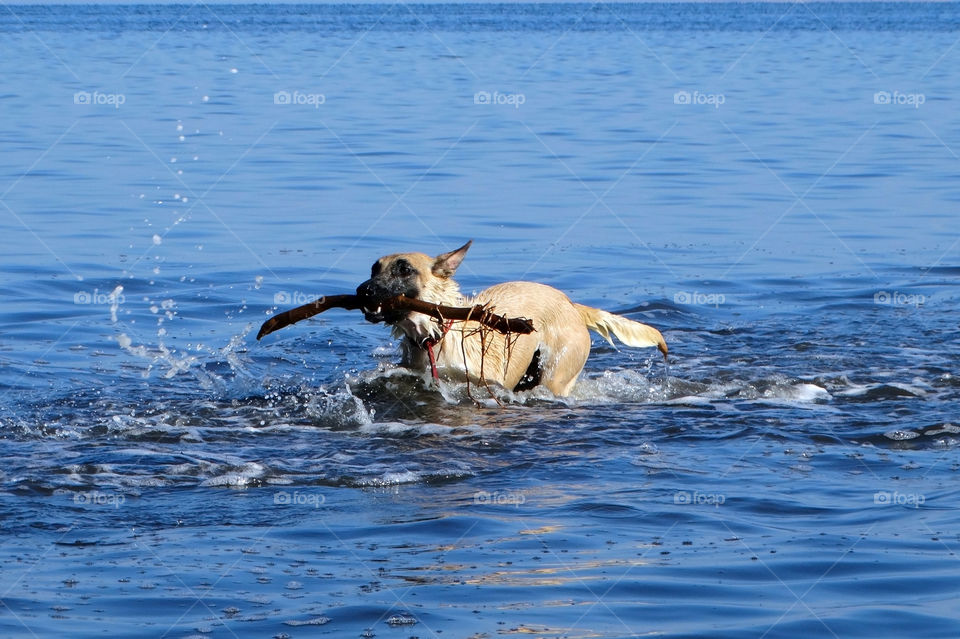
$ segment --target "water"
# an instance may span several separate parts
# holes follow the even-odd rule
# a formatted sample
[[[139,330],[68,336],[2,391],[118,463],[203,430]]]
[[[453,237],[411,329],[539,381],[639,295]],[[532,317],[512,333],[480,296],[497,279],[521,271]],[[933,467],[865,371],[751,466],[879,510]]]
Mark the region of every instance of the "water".
[[[955,4],[823,4],[196,6],[8,6],[0,19],[0,230],[3,234],[0,327],[0,517],[0,636],[245,637],[486,637],[528,634],[546,637],[957,637],[958,519],[958,201],[960,12]],[[388,331],[336,310],[257,342],[252,338],[268,314],[326,293],[352,292],[379,255],[406,249],[437,253],[475,241],[458,277],[467,292],[519,277],[550,283],[577,299],[656,325],[672,347],[669,374],[651,350],[611,349],[600,338],[571,399],[557,400],[540,391],[497,399],[450,384],[432,391],[423,378],[398,370]]]

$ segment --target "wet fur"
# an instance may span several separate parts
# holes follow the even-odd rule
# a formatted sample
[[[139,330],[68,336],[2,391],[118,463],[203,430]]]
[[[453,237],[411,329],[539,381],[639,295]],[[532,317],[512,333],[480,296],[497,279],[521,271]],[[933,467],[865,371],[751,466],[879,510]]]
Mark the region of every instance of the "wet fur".
[[[368,321],[392,323],[394,336],[402,339],[403,365],[418,370],[429,369],[429,359],[425,346],[426,340],[438,340],[435,349],[438,371],[446,378],[485,384],[496,383],[508,389],[524,390],[540,383],[559,397],[570,393],[587,359],[591,344],[588,328],[597,331],[609,340],[612,333],[629,345],[667,347],[656,329],[600,310],[574,303],[562,292],[549,286],[532,282],[509,282],[492,286],[471,299],[464,296],[452,277],[470,246],[469,242],[459,249],[434,257],[421,253],[402,253],[382,257],[373,266],[370,279],[359,286],[356,293],[365,300],[364,311]],[[423,314],[412,312],[387,317],[378,310],[377,303],[399,294],[442,305],[461,306],[486,303],[492,311],[507,317],[523,317],[533,320],[535,332],[528,335],[505,335],[482,327],[476,322],[454,322],[445,335],[439,322]]]

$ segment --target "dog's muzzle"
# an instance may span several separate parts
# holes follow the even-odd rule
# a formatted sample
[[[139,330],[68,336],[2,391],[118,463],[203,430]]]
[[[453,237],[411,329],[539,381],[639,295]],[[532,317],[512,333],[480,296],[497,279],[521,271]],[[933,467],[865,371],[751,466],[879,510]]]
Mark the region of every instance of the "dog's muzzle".
[[[368,280],[356,288],[357,296],[361,298],[361,309],[367,321],[373,323],[385,322],[391,325],[405,318],[406,312],[386,311],[381,307],[383,302],[396,296],[396,294],[381,286],[373,280]]]

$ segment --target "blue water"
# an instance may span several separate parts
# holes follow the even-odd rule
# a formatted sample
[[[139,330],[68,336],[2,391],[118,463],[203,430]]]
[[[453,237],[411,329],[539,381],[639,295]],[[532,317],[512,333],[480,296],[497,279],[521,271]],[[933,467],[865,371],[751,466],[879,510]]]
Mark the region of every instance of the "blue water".
[[[0,11],[0,438],[0,635],[95,637],[960,637],[960,489],[957,283],[960,278],[960,8],[954,3],[793,4],[4,6]],[[411,250],[439,253],[475,240],[458,278],[466,292],[521,277],[554,285],[577,299],[660,327],[672,349],[668,370],[650,350],[612,349],[600,338],[572,397],[559,400],[542,391],[492,397],[401,371],[389,331],[337,310],[255,342],[256,329],[270,314],[324,294],[352,292],[380,254]]]

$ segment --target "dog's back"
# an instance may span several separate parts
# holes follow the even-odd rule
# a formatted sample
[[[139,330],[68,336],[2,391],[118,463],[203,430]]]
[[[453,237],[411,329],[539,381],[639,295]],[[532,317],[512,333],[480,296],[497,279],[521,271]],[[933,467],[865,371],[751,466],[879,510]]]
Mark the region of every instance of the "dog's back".
[[[482,363],[484,379],[497,382],[509,389],[522,389],[541,383],[557,396],[568,395],[589,355],[590,339],[586,326],[577,308],[563,292],[546,285],[530,282],[507,282],[490,287],[477,295],[473,302],[487,305],[496,313],[510,317],[524,317],[533,320],[535,332],[528,335],[505,336],[491,331],[486,331],[483,341],[469,334],[478,327],[465,322],[461,331],[452,331],[448,334],[452,347],[448,352],[446,339],[444,345],[445,362],[452,360],[462,368],[465,360],[468,368],[480,379],[480,368]]]

